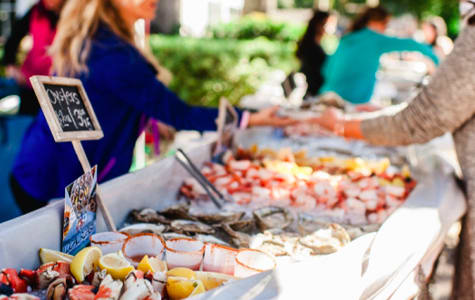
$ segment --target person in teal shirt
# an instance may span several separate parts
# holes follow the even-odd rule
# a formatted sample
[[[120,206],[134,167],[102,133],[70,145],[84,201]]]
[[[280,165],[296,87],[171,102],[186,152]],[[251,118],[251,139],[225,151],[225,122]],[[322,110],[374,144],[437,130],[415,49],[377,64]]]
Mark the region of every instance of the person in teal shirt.
[[[325,82],[320,90],[320,94],[327,92],[335,92],[345,100],[355,104],[364,104],[370,101],[372,96],[376,81],[376,74],[378,70],[380,62],[380,57],[385,53],[400,51],[416,51],[421,53],[428,57],[437,65],[439,60],[429,45],[422,44],[410,39],[405,39],[387,36],[383,34],[390,19],[390,15],[384,8],[380,7],[369,8],[353,23],[348,34],[341,39],[338,49],[326,62],[323,70]]]

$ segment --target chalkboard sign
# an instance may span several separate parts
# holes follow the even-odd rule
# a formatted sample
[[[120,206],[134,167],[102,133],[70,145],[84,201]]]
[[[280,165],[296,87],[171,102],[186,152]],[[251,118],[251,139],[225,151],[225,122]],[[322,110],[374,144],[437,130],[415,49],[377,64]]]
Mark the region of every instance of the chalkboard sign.
[[[77,140],[95,140],[103,137],[103,132],[97,120],[81,81],[77,79],[56,77],[40,76],[33,76],[30,80],[56,142],[72,141]]]

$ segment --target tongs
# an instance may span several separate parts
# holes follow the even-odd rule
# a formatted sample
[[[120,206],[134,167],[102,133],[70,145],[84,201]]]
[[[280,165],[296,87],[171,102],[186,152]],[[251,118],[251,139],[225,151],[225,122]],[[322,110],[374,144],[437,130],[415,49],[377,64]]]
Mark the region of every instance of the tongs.
[[[175,158],[191,176],[197,180],[199,184],[203,187],[206,192],[215,205],[220,209],[222,208],[221,202],[228,201],[220,191],[206,178],[191,160],[188,156],[182,149],[178,149],[175,155]]]

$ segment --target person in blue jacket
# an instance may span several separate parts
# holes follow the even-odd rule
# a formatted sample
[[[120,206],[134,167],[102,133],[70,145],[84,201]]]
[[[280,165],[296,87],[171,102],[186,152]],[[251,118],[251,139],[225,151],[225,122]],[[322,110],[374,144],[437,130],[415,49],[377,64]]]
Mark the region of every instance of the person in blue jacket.
[[[187,105],[157,79],[158,66],[152,55],[135,44],[134,25],[138,19],[152,20],[159,0],[76,0],[67,2],[60,18],[56,37],[50,50],[53,58],[53,72],[59,76],[77,77],[82,81],[105,136],[101,140],[82,142],[91,165],[98,165],[99,180],[105,181],[127,173],[131,165],[134,146],[141,130],[139,126],[142,116],[152,117],[170,125],[179,130],[216,130],[217,108],[192,107]],[[26,134],[14,165],[10,179],[11,187],[18,205],[25,214],[46,204],[48,200],[59,197],[64,197],[65,187],[83,173],[71,143],[55,143],[43,113],[40,113]],[[260,125],[283,126],[294,121],[276,117],[274,108],[249,115],[249,126]],[[239,112],[240,116],[247,113]]]
[[[336,52],[326,61],[324,68],[324,83],[319,93],[334,92],[345,100],[355,104],[364,104],[370,101],[372,96],[376,81],[376,74],[379,67],[381,54],[398,51],[417,51],[428,57],[436,64],[438,64],[438,58],[432,50],[430,46],[416,42],[412,39],[406,39],[387,36],[383,34],[390,19],[390,15],[382,6],[366,9],[355,21],[351,27],[349,33],[342,38]]]

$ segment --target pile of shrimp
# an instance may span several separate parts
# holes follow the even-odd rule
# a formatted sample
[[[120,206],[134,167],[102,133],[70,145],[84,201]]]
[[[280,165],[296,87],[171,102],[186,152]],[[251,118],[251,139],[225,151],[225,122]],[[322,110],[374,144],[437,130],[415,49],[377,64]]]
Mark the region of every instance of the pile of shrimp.
[[[218,190],[238,204],[256,207],[271,205],[292,207],[300,211],[311,212],[327,211],[337,216],[351,216],[350,222],[354,224],[381,224],[395,210],[402,205],[416,185],[407,170],[400,172],[389,172],[387,160],[376,162],[366,162],[360,159],[338,160],[327,157],[318,164],[311,166],[303,166],[295,162],[296,156],[289,156],[287,160],[279,160],[262,157],[258,159],[250,154],[250,150],[242,151],[235,157],[229,154],[224,159],[224,165],[213,163],[206,163],[201,171],[206,178],[218,188]],[[190,178],[185,180],[180,192],[185,196],[192,199],[207,199],[206,193],[196,180]],[[301,161],[304,155],[300,154]]]

